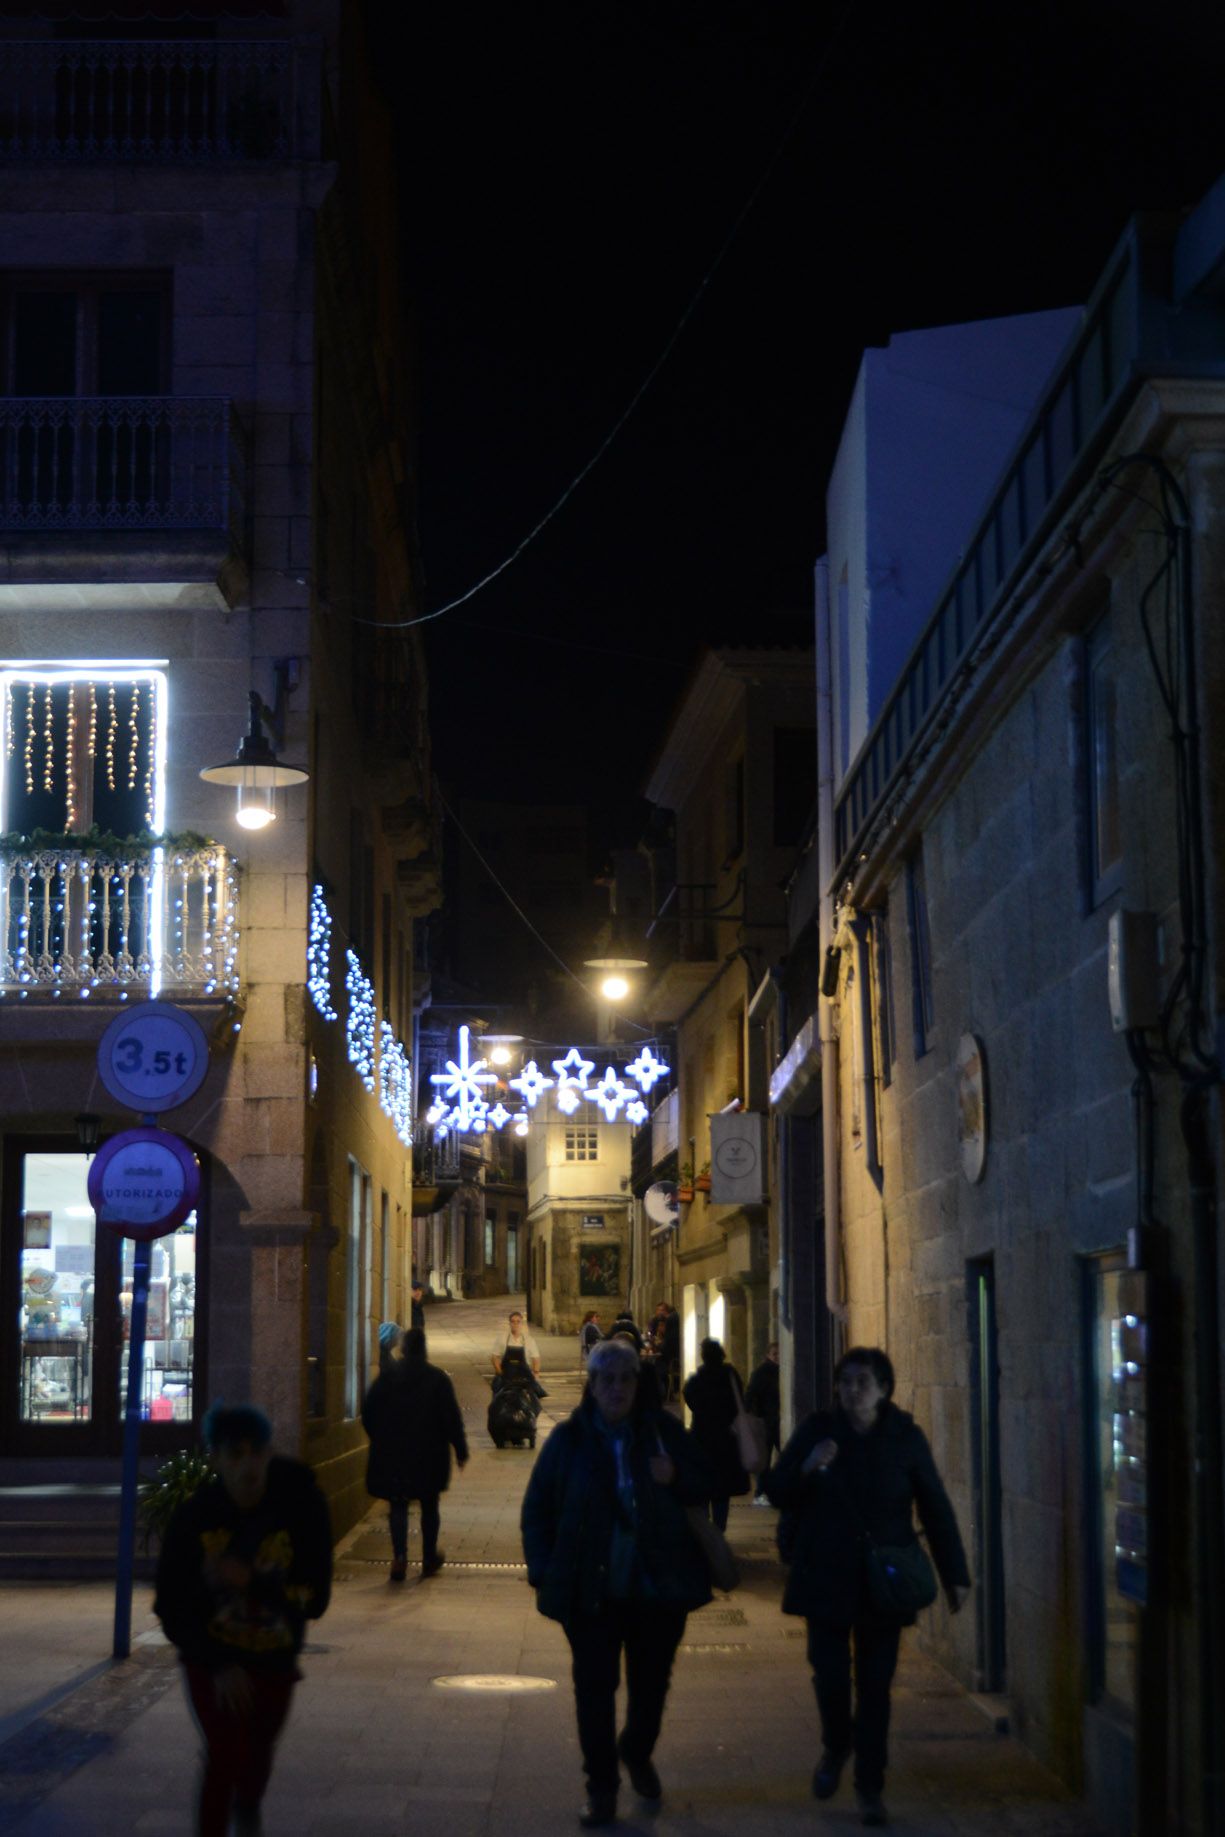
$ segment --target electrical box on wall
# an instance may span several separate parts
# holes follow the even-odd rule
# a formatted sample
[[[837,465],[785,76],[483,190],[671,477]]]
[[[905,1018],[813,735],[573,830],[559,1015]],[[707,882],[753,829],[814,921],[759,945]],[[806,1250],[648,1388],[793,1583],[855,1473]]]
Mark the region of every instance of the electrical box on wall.
[[[710,1116],[711,1144],[711,1177],[710,1198],[713,1203],[727,1205],[751,1205],[765,1203],[764,1115],[753,1111],[719,1112]]]
[[[1110,1011],[1113,1030],[1122,1032],[1156,1026],[1159,1016],[1159,942],[1157,917],[1154,913],[1121,909],[1111,914],[1108,925],[1108,984]]]

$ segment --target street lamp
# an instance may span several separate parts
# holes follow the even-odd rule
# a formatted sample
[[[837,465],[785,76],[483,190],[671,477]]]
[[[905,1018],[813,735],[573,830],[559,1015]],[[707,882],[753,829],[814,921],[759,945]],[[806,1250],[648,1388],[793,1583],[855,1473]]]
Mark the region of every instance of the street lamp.
[[[600,992],[605,1000],[614,1003],[621,1001],[629,994],[631,985],[629,979],[630,974],[648,967],[647,960],[626,956],[610,956],[585,960],[584,966],[601,973]]]
[[[235,758],[201,770],[199,777],[206,782],[238,788],[237,823],[247,830],[261,830],[276,819],[275,796],[277,789],[306,782],[309,776],[305,769],[281,763],[263,731],[263,722],[270,714],[257,691],[250,691],[250,729],[242,738]]]

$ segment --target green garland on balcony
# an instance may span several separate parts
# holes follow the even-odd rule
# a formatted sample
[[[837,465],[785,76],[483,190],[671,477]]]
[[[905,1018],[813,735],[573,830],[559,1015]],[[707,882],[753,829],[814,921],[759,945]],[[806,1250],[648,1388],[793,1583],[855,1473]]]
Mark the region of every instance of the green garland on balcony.
[[[188,830],[155,835],[147,831],[122,837],[94,826],[89,831],[69,833],[36,828],[29,833],[9,832],[0,834],[0,860],[13,860],[35,854],[71,854],[93,851],[119,862],[140,860],[157,846],[169,851],[190,854],[217,845],[213,838]]]

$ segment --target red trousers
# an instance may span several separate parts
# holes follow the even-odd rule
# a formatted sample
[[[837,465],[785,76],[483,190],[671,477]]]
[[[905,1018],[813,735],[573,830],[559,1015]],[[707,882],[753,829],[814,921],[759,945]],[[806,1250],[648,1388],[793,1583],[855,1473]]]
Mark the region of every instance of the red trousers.
[[[248,1671],[254,1698],[251,1710],[240,1715],[218,1706],[212,1670],[190,1662],[184,1666],[188,1694],[204,1743],[199,1800],[198,1837],[226,1837],[232,1811],[252,1812],[260,1805],[269,1781],[275,1743],[288,1714],[297,1674],[293,1671]]]

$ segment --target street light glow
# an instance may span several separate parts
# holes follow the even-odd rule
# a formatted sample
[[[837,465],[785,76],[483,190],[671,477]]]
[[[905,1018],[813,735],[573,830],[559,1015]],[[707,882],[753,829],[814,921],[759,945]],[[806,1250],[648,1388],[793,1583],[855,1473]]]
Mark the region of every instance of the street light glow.
[[[601,992],[605,999],[611,1001],[618,1001],[624,999],[629,992],[629,983],[624,976],[614,974],[605,977],[601,985]]]

